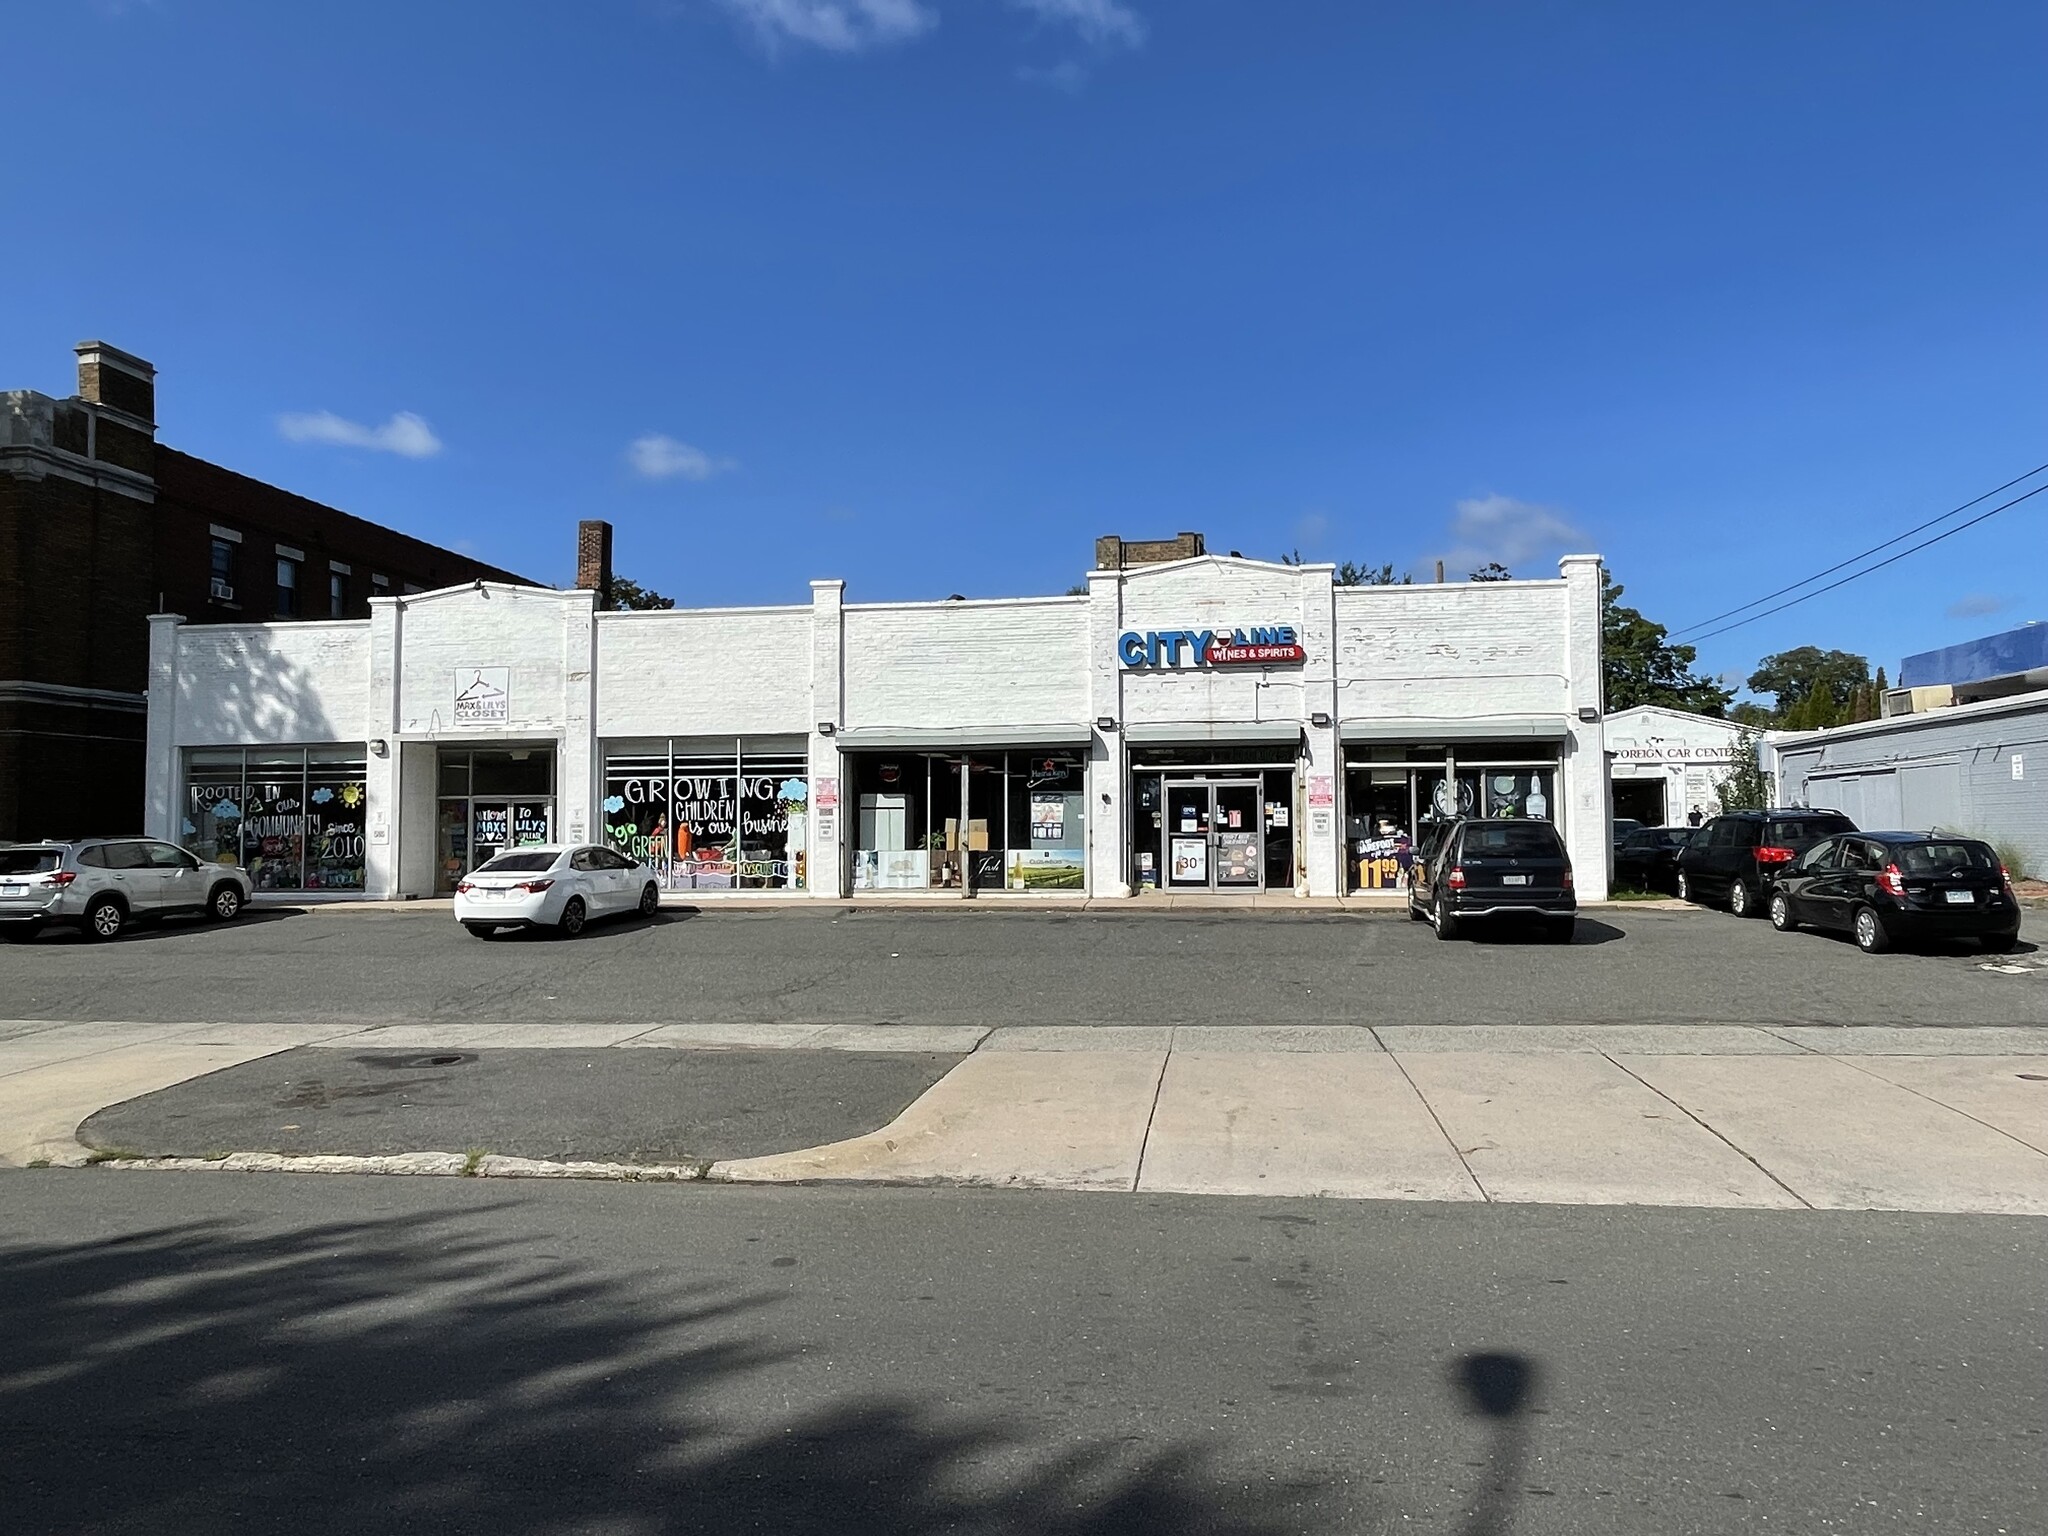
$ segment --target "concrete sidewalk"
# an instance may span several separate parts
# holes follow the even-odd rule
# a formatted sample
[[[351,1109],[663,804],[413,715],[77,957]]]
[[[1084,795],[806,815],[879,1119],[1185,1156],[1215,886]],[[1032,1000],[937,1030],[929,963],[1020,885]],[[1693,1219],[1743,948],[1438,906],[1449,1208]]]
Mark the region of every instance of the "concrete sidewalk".
[[[292,1047],[426,1050],[558,1047],[684,1050],[776,1047],[971,1052],[888,1125],[829,1145],[714,1164],[708,1176],[729,1181],[856,1180],[1395,1199],[2048,1214],[2048,1028],[1923,1029],[1703,1026],[1007,1028],[415,1025],[324,1032],[288,1026],[0,1025],[0,1161],[78,1160],[75,1127],[95,1109],[184,1079]]]

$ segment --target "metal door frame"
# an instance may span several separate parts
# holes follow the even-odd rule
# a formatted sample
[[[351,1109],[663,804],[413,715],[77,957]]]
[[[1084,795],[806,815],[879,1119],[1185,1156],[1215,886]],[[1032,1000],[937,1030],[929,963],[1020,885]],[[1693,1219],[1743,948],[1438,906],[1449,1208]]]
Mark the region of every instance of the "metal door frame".
[[[1262,771],[1250,771],[1249,776],[1219,777],[1204,771],[1178,776],[1170,770],[1139,770],[1161,772],[1161,832],[1158,853],[1162,878],[1158,888],[1162,894],[1261,894],[1267,889],[1265,862],[1265,783]],[[1217,828],[1217,790],[1224,788],[1240,788],[1252,791],[1256,825],[1252,829],[1257,840],[1256,884],[1218,885]],[[1208,807],[1203,834],[1207,843],[1204,887],[1172,882],[1171,845],[1176,832],[1170,812],[1172,791],[1199,788],[1207,793]]]

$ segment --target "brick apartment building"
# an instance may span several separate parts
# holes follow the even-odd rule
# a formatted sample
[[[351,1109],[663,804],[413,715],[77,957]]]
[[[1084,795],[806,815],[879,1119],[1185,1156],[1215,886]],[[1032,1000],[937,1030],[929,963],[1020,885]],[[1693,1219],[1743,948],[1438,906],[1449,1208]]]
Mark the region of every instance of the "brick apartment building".
[[[156,442],[154,367],[140,358],[94,340],[77,346],[78,393],[62,400],[27,389],[0,392],[0,841],[135,830],[141,824],[150,613],[175,611],[200,624],[365,618],[370,598],[481,580],[523,582],[518,576],[179,452]]]

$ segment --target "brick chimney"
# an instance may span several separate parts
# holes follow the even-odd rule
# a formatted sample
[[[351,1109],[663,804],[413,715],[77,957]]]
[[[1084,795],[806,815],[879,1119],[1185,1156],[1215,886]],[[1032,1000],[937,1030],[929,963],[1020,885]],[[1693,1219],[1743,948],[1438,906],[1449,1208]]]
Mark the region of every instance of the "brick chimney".
[[[579,522],[577,554],[577,588],[597,592],[599,610],[609,610],[611,603],[613,575],[612,568],[612,526],[604,520],[584,520]]]
[[[155,368],[146,360],[97,340],[81,342],[74,348],[78,361],[78,396],[86,401],[123,414],[154,428]]]
[[[1103,536],[1096,541],[1095,568],[1101,570],[1116,570],[1141,565],[1167,562],[1197,557],[1206,553],[1205,537],[1200,532],[1183,532],[1170,540],[1126,540],[1114,535]]]

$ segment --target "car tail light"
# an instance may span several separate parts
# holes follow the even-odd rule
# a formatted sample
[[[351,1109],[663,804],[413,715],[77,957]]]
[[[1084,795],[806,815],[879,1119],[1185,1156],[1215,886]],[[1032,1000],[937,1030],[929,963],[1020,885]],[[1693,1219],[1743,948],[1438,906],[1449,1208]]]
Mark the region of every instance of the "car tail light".
[[[1897,863],[1887,865],[1877,878],[1877,883],[1880,889],[1893,896],[1902,898],[1906,893],[1902,873]]]
[[[1791,862],[1796,856],[1795,850],[1789,848],[1774,846],[1761,846],[1756,851],[1756,860],[1762,864],[1778,864]]]
[[[474,888],[472,883],[466,880],[458,883],[456,890],[458,894],[469,894]]]
[[[1460,890],[1466,887],[1466,875],[1461,866],[1454,866],[1448,871],[1446,883],[1450,889]]]
[[[59,887],[66,887],[75,882],[78,877],[75,871],[58,871],[48,876],[49,883]]]
[[[1568,867],[1563,871],[1561,884],[1564,889],[1572,889],[1574,885],[1574,879],[1572,870]]]
[[[550,888],[554,882],[550,879],[541,879],[514,883],[512,890],[522,890],[535,895],[544,892]]]

